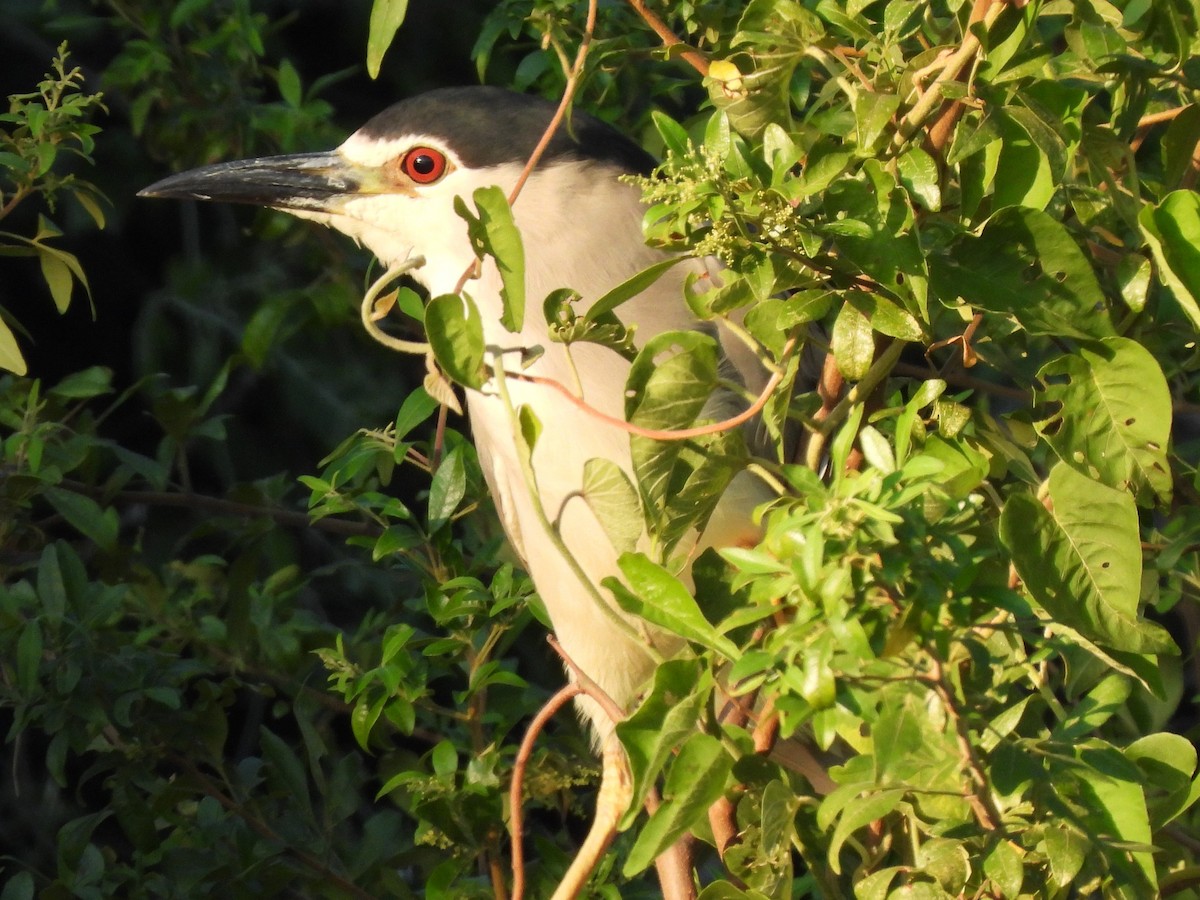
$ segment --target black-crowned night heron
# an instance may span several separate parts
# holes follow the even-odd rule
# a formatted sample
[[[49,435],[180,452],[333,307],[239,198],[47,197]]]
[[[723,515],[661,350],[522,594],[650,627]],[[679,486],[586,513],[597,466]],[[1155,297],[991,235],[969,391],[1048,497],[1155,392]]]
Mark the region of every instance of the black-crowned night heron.
[[[541,100],[487,87],[441,89],[400,102],[372,119],[334,151],[217,164],[168,178],[143,191],[143,195],[249,203],[278,209],[331,226],[365,245],[389,268],[420,255],[426,262],[411,274],[435,296],[455,291],[465,271],[476,261],[464,220],[453,209],[456,196],[470,202],[475,189],[493,185],[509,192],[551,120],[555,107]],[[665,256],[643,242],[641,193],[618,176],[650,173],[655,161],[628,139],[592,117],[576,113],[569,126],[558,130],[512,208],[526,248],[526,292],[532,307],[556,288],[577,289],[585,305]],[[657,643],[660,656],[676,650],[668,637],[644,625],[622,629],[587,590],[542,526],[523,475],[508,407],[486,384],[483,390],[467,390],[468,411],[480,461],[507,534],[531,574],[566,654],[625,710],[629,708],[655,666],[646,644]],[[593,586],[619,572],[615,549],[580,493],[585,463],[596,457],[614,461],[633,477],[629,434],[586,412],[546,385],[510,380],[511,403],[529,405],[544,426],[531,460],[544,507],[559,525],[564,542]],[[576,377],[563,345],[550,340],[544,318],[529,313],[519,334],[508,333],[501,323],[500,275],[490,261],[467,289],[480,308],[487,346],[504,349],[503,365],[518,372],[523,347],[543,350],[527,372],[574,387]],[[618,310],[624,323],[635,324],[638,343],[661,332],[699,327],[681,295],[687,275],[707,271],[704,260],[686,260]],[[580,393],[590,406],[609,416],[623,418],[629,363],[613,350],[586,342],[571,348]],[[750,511],[765,493],[752,478],[735,479],[694,547],[730,545],[753,539]],[[727,361],[751,390],[766,380],[750,353],[737,341],[723,339]],[[601,737],[611,731],[610,718],[585,697],[581,705]]]

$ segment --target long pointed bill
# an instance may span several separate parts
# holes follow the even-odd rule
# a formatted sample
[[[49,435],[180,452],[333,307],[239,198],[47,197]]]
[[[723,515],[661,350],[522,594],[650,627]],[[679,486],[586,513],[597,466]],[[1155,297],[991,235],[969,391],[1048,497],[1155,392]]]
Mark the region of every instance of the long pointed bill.
[[[137,196],[242,203],[285,210],[336,212],[343,201],[369,190],[366,184],[370,179],[368,171],[353,165],[336,152],[320,152],[253,159],[217,164],[188,171],[164,179],[140,191]]]

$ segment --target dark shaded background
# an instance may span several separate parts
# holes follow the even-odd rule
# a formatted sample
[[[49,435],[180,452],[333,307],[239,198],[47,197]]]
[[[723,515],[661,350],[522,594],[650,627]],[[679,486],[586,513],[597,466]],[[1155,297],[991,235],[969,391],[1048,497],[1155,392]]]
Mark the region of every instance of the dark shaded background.
[[[32,375],[49,381],[94,364],[113,369],[118,389],[156,372],[165,372],[174,384],[207,384],[234,349],[262,297],[291,292],[297,295],[295,317],[260,365],[237,366],[218,410],[231,416],[228,453],[249,452],[251,459],[208,460],[206,465],[251,478],[284,469],[307,471],[354,427],[386,422],[411,384],[411,366],[356,332],[352,311],[326,298],[315,321],[305,294],[320,293],[324,267],[343,266],[346,277],[363,278],[370,255],[317,225],[280,223],[281,213],[137,199],[135,191],[173,171],[131,131],[131,98],[104,75],[128,37],[111,23],[116,5],[15,0],[0,11],[0,90],[5,96],[35,90],[62,39],[69,42],[72,63],[84,68],[86,91],[104,91],[108,116],[99,116],[94,168],[74,163],[79,176],[95,183],[111,202],[106,229],[99,231],[73,202],[65,198],[51,216],[66,233],[58,245],[77,255],[91,282],[96,318],[81,292],[63,317],[54,310],[35,259],[7,260],[0,274],[0,302],[29,333],[21,342]],[[428,88],[479,81],[469,54],[491,4],[474,0],[413,4],[375,82],[366,75],[364,57],[370,1],[314,0],[310,2],[255,4],[277,26],[267,34],[264,64],[286,58],[295,66],[306,89],[317,79],[335,72],[345,73],[319,94],[332,108],[333,135],[298,135],[296,147],[249,146],[241,156],[332,146],[391,102]],[[31,235],[45,206],[35,197],[2,224],[5,231]],[[144,425],[134,405],[117,417],[117,439],[137,448]],[[263,75],[263,102],[279,101],[272,79]],[[497,61],[492,80],[504,81],[503,59]]]

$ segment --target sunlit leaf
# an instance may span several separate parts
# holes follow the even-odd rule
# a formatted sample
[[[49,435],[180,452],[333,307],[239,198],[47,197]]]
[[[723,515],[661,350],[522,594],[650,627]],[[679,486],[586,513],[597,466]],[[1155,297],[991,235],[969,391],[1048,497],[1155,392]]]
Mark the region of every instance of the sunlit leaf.
[[[1164,502],[1169,502],[1172,485],[1167,453],[1172,417],[1170,392],[1157,360],[1141,345],[1127,338],[1111,338],[1091,347],[1086,346],[1046,364],[1037,375],[1044,388],[1037,394],[1050,415],[1036,423],[1039,431],[1065,463],[1116,488],[1132,487],[1142,504],[1149,504],[1151,491]]]
[[[373,0],[370,21],[366,56],[368,73],[373,80],[378,77],[383,57],[406,16],[408,0]]]
[[[1110,647],[1136,652],[1175,652],[1175,645],[1164,629],[1138,617],[1142,566],[1136,507],[1131,494],[1100,484],[1060,462],[1050,473],[1049,488],[1051,510],[1027,493],[1016,493],[1009,497],[1001,517],[1002,538],[1022,579],[1039,604],[1055,619]]]

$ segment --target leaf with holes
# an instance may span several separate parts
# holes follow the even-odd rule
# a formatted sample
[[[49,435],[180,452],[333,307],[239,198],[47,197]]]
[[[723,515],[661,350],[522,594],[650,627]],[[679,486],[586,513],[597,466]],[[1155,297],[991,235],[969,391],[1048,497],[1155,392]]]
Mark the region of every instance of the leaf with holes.
[[[1142,565],[1136,505],[1130,493],[1102,485],[1060,462],[1049,474],[1050,510],[1027,492],[1010,496],[1001,515],[1001,538],[1031,595],[1053,619],[1106,646],[1138,653],[1177,652],[1173,639],[1162,627],[1138,618]]]
[[[972,307],[1013,316],[1029,333],[1081,339],[1110,337],[1113,330],[1102,292],[1091,265],[1067,229],[1045,213],[1030,208],[1004,208],[990,219],[979,236],[965,236],[952,246],[947,255],[931,259],[933,291],[945,304],[952,304],[959,296]]]
[[[1172,483],[1166,448],[1170,435],[1172,415],[1170,391],[1158,362],[1142,345],[1125,338],[1110,338],[1057,359],[1042,367],[1038,377],[1043,387],[1035,393],[1040,403],[1049,407],[1047,416],[1036,423],[1037,429],[1066,464],[1115,488],[1131,487],[1141,505],[1150,505],[1155,494],[1165,503],[1170,501]]]

